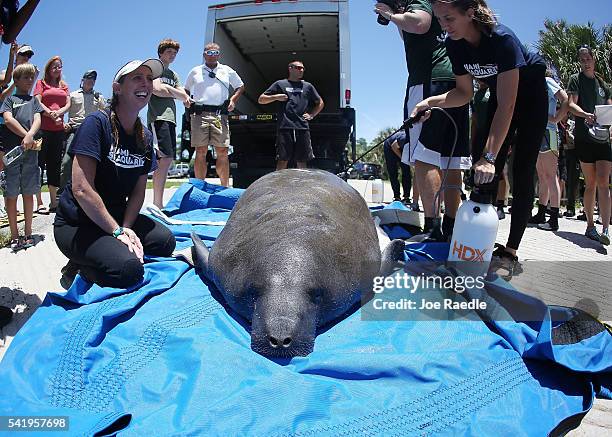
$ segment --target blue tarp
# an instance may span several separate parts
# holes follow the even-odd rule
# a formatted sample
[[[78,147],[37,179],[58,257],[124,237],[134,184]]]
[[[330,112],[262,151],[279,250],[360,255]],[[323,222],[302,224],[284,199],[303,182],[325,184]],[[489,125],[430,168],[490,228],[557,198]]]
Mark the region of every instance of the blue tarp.
[[[318,335],[313,354],[284,361],[272,361],[251,351],[249,329],[232,315],[186,263],[175,259],[154,259],[146,264],[144,281],[132,290],[101,288],[78,278],[66,293],[49,293],[41,306],[14,339],[0,366],[0,415],[68,416],[71,435],[243,435],[325,436],[330,435],[546,435],[572,417],[590,410],[594,395],[609,396],[612,385],[612,336],[605,330],[567,344],[554,344],[551,312],[559,311],[518,293],[501,278],[490,284],[491,296],[501,302],[519,298],[533,304],[541,319],[535,323],[480,321],[362,321],[361,309]],[[226,220],[241,190],[228,190],[194,181],[178,190],[166,211],[176,219]],[[218,227],[195,226],[196,231],[211,245],[219,232]],[[191,226],[172,226],[180,246],[186,247]],[[446,248],[422,246],[419,250],[441,256]]]

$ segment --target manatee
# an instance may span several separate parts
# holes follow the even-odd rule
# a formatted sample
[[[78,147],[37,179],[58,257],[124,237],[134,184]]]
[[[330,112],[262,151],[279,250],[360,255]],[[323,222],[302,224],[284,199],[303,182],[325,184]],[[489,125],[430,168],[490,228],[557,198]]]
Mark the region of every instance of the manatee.
[[[363,293],[371,297],[373,276],[389,273],[396,260],[403,260],[404,241],[392,240],[381,253],[375,224],[365,202],[355,189],[333,174],[324,171],[291,169],[271,173],[257,180],[244,192],[231,213],[226,225],[209,251],[197,235],[193,233],[192,257],[197,270],[215,285],[231,309],[251,323],[251,349],[267,357],[284,357],[305,356],[312,352],[317,330],[342,316],[359,302]]]

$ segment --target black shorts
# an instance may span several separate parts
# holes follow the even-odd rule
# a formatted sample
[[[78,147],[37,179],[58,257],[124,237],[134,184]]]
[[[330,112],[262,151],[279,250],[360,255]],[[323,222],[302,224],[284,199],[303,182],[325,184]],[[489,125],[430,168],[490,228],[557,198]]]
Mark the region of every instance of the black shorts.
[[[289,161],[293,160],[297,162],[305,162],[314,158],[309,130],[279,129],[277,132],[276,146],[277,152],[277,160],[282,161]]]
[[[610,143],[599,143],[591,141],[585,141],[575,140],[575,149],[576,155],[579,161],[585,163],[594,163],[598,161],[612,161],[612,148]]]
[[[159,158],[169,157],[175,160],[176,146],[176,131],[175,124],[171,122],[163,120],[156,120],[154,124],[155,133],[157,138],[159,151],[161,152]]]
[[[438,110],[433,110],[429,119],[423,123],[417,144],[410,147],[410,162],[418,161],[433,165],[440,168],[461,169],[468,169],[472,166],[469,141],[469,113],[468,104],[458,108],[448,108],[444,110],[451,117],[453,121],[445,114]],[[423,99],[431,96],[443,94],[455,88],[455,81],[438,81],[423,84]],[[453,148],[456,134],[456,144]]]

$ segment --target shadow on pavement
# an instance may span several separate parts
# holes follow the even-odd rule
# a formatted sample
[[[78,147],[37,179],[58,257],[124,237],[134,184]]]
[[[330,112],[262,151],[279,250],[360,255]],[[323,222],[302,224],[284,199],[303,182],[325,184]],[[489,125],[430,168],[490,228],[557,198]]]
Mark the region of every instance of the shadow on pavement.
[[[13,317],[9,324],[0,331],[0,337],[13,337],[29,319],[42,302],[36,294],[30,294],[18,288],[13,289],[6,287],[0,287],[0,306],[8,307],[13,313]]]
[[[607,255],[608,253],[607,249],[602,244],[592,240],[588,239],[585,235],[581,234],[564,231],[555,232],[556,235],[582,248],[595,250],[599,254]]]

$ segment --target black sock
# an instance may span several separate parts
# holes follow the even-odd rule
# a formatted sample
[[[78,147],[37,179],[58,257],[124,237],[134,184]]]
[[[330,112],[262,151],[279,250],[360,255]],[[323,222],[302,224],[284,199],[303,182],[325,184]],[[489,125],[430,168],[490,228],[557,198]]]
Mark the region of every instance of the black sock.
[[[455,222],[455,218],[449,216],[445,214],[443,217],[442,226],[442,230],[443,234],[447,241],[450,241],[452,237]]]
[[[551,207],[551,213],[549,221],[552,224],[558,225],[559,209],[560,208]]]
[[[546,209],[546,205],[541,205],[543,204],[538,203],[538,211],[536,215],[538,217],[544,218],[545,217]]]
[[[425,233],[427,233],[431,231],[436,227],[440,228],[441,226],[441,218],[425,217],[424,232]]]

